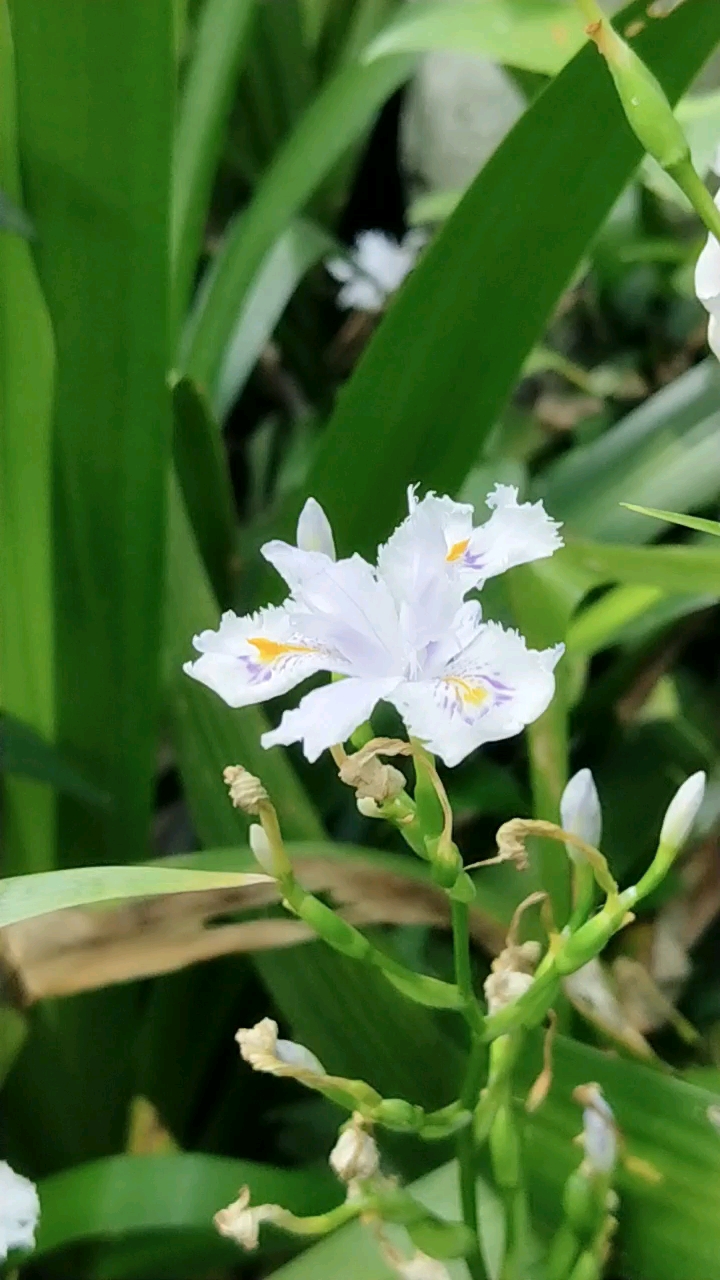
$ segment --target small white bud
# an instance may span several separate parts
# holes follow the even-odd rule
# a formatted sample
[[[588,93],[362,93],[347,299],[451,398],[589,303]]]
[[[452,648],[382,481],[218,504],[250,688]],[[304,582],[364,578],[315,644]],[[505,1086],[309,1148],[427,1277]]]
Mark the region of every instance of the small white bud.
[[[34,1236],[40,1211],[40,1205],[35,1185],[28,1179],[14,1172],[7,1162],[0,1161],[0,1262],[4,1261],[10,1251],[17,1250],[31,1251],[34,1247],[35,1241]]]
[[[283,1218],[290,1215],[277,1204],[264,1204],[252,1207],[250,1203],[250,1189],[246,1186],[240,1190],[237,1200],[226,1208],[217,1212],[214,1217],[214,1224],[220,1235],[232,1239],[247,1251],[251,1251],[258,1247],[260,1225],[265,1222],[282,1222]]]
[[[602,815],[599,797],[590,768],[584,768],[576,773],[569,781],[564,789],[560,803],[561,824],[563,829],[569,833],[575,835],[594,848],[599,848],[602,831]],[[573,860],[582,859],[582,853],[568,845],[568,853]]]
[[[370,797],[364,796],[358,796],[356,800],[357,808],[361,815],[368,818],[377,818],[381,816],[380,810],[376,801]]]
[[[618,1141],[618,1132],[613,1112],[596,1083],[577,1087],[573,1096],[583,1107],[583,1145],[587,1164],[592,1172],[600,1174],[608,1174],[612,1172],[617,1161]]]
[[[681,785],[669,805],[664,818],[660,835],[660,845],[676,850],[683,845],[689,834],[703,800],[706,786],[706,774],[702,770],[690,777]]]
[[[263,828],[258,824],[251,824],[248,833],[249,844],[257,862],[268,875],[275,876],[275,861],[271,844]]]
[[[329,1163],[337,1177],[346,1184],[374,1177],[379,1171],[379,1155],[377,1146],[373,1138],[364,1128],[360,1117],[355,1115],[350,1125],[342,1130],[329,1157]]]
[[[309,552],[319,552],[325,554],[332,560],[336,560],[336,554],[332,530],[329,520],[322,507],[314,498],[310,497],[306,502],[300,514],[297,525],[296,540],[298,549]]]

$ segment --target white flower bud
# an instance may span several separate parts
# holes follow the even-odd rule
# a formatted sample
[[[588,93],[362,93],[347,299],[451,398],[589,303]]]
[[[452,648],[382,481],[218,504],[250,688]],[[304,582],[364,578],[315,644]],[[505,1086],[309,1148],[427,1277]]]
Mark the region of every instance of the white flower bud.
[[[370,797],[364,796],[358,796],[356,800],[356,805],[358,810],[362,816],[370,818],[377,818],[381,816],[379,807],[376,801]]]
[[[34,1235],[40,1211],[40,1206],[36,1188],[30,1180],[14,1172],[7,1162],[0,1161],[0,1262],[4,1261],[10,1251],[17,1250],[31,1251],[35,1246]]]
[[[594,1084],[579,1086],[574,1093],[574,1097],[583,1107],[583,1135],[582,1140],[587,1164],[591,1172],[606,1175],[612,1172],[617,1161],[618,1145],[618,1132],[612,1109],[605,1099],[598,1085]]]
[[[258,863],[266,873],[272,876],[275,874],[275,861],[271,844],[263,828],[258,824],[250,824],[248,836],[250,847]]]
[[[260,1224],[264,1222],[281,1222],[288,1214],[277,1204],[267,1204],[250,1207],[250,1188],[246,1186],[239,1191],[238,1199],[226,1208],[217,1212],[214,1217],[214,1223],[220,1235],[232,1239],[247,1251],[251,1251],[258,1247]]]
[[[669,805],[664,818],[660,835],[660,845],[677,850],[683,845],[689,834],[703,800],[706,786],[706,774],[702,770],[690,777],[681,785]]]
[[[346,1184],[374,1177],[379,1171],[379,1155],[377,1146],[373,1138],[364,1128],[361,1117],[354,1115],[352,1123],[341,1132],[329,1158],[330,1165],[337,1177]]]
[[[563,829],[569,833],[577,836],[587,844],[595,848],[599,847],[602,831],[602,815],[599,797],[592,774],[587,767],[575,773],[564,789],[560,803],[561,824]],[[568,845],[568,853],[573,860],[582,859],[582,854]]]
[[[322,507],[314,498],[310,497],[306,502],[300,514],[297,525],[296,540],[298,549],[309,552],[319,552],[325,554],[332,560],[336,560],[336,554],[332,530],[329,520]]]

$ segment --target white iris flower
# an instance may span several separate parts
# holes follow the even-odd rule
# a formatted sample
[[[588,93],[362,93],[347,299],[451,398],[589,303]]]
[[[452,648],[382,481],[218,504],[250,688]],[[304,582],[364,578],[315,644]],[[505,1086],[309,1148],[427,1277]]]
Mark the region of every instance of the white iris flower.
[[[697,297],[709,313],[708,344],[715,355],[720,359],[720,245],[714,235],[710,234],[696,264],[695,279],[695,289]],[[714,200],[720,209],[720,191]]]
[[[302,742],[307,759],[314,762],[324,750],[347,739],[369,717],[379,699],[388,701],[400,712],[409,732],[452,767],[481,744],[514,736],[543,712],[554,695],[554,667],[563,651],[562,645],[542,651],[529,650],[519,633],[482,620],[480,603],[463,599],[469,590],[511,567],[549,556],[562,544],[557,527],[540,504],[519,504],[515,488],[498,485],[486,500],[493,513],[483,526],[472,528],[473,507],[431,494],[418,501],[413,487],[409,492],[409,514],[379,552],[375,568],[358,555],[335,561],[330,537],[324,536],[325,551],[304,549],[276,540],[263,545],[262,553],[284,578],[291,592],[283,606],[270,606],[244,618],[225,612],[218,631],[205,631],[193,639],[201,656],[183,669],[216,692],[233,708],[255,704],[283,694],[321,670],[343,678],[309,692],[295,709],[286,711],[278,727],[262,736],[263,747]],[[307,524],[307,512],[300,517],[301,543]]]
[[[381,312],[388,299],[400,286],[415,264],[419,253],[428,238],[424,232],[416,230],[408,232],[400,243],[380,230],[361,231],[356,237],[353,248],[348,258],[333,258],[326,261],[326,269],[341,286],[336,301],[341,308],[370,312]]]

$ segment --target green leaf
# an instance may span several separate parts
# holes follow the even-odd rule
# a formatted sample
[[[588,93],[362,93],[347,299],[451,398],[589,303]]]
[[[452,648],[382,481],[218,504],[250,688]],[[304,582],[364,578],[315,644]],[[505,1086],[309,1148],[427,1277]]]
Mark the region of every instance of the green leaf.
[[[335,240],[317,224],[305,219],[296,219],[277,240],[263,262],[247,295],[236,326],[229,339],[213,395],[213,406],[218,419],[223,420],[237,398],[298,284],[307,271],[335,248]]]
[[[713,546],[674,546],[641,547],[579,542],[568,544],[558,555],[562,563],[587,576],[588,586],[609,583],[623,583],[658,587],[659,591],[681,595],[689,593],[716,593],[720,582],[720,551]]]
[[[552,75],[559,71],[585,42],[584,23],[581,13],[565,4],[534,0],[443,0],[439,2],[420,3],[405,11],[373,41],[363,57],[367,60],[400,52],[429,52],[435,50],[450,50],[466,54],[475,53],[512,66]]]
[[[222,1241],[212,1225],[213,1214],[237,1197],[239,1187],[249,1185],[254,1203],[280,1202],[297,1214],[321,1213],[338,1201],[338,1185],[329,1170],[285,1170],[247,1161],[225,1159],[198,1153],[166,1155],[120,1155],[82,1165],[45,1179],[39,1185],[41,1213],[35,1258],[81,1242],[120,1240],[153,1233],[204,1233],[206,1249],[214,1244],[208,1265],[238,1263],[238,1247]],[[183,1274],[181,1258],[177,1274]]]
[[[177,475],[204,567],[218,601],[224,609],[232,602],[234,581],[237,575],[238,535],[234,498],[221,433],[204,396],[188,378],[179,378],[172,387],[174,424],[173,441],[173,459]]]
[[[18,1055],[27,1035],[27,1024],[24,1016],[13,1008],[2,1005],[0,1009],[0,1086],[2,1086]]]
[[[255,873],[200,871],[166,867],[136,866],[126,867],[100,866],[55,871],[8,878],[0,881],[0,928],[61,909],[137,897],[148,897],[171,893],[190,892],[229,887],[236,887],[269,882],[269,877]]]
[[[479,453],[563,289],[640,159],[640,147],[627,125],[610,77],[595,49],[585,47],[533,103],[478,176],[393,303],[342,394],[308,480],[308,490],[328,509],[340,549],[370,553],[403,511],[406,483],[419,479],[441,492],[455,492]],[[720,9],[713,0],[695,0],[645,28],[635,45],[674,102],[684,90],[720,37]],[[620,24],[645,12],[635,3],[621,12]],[[348,477],[352,477],[352,502],[338,496],[347,493]],[[521,284],[515,268],[521,262]]]
[[[22,775],[48,784],[58,791],[73,795],[86,804],[103,806],[109,804],[110,796],[90,784],[60,753],[29,726],[11,716],[1,715],[0,720],[0,772]]]
[[[18,236],[0,232],[0,589],[0,688],[4,708],[50,740],[55,729],[51,501],[52,400],[54,381],[54,346],[49,317],[28,244]],[[6,870],[47,869],[55,862],[55,800],[47,786],[12,778],[3,781],[4,809],[3,859]],[[21,197],[17,149],[14,52],[6,2],[0,4],[0,187],[16,203]]]
[[[113,818],[83,810],[68,796],[60,803],[60,838],[66,859],[116,861],[142,857],[147,846],[156,752],[166,484],[171,442],[169,393],[167,386],[169,265],[168,258],[169,198],[175,75],[171,0],[92,5],[83,0],[10,0],[20,92],[19,132],[28,211],[37,228],[36,261],[55,332],[59,367],[53,425],[56,466],[54,501],[55,617],[58,744],[82,764],[90,779],[114,798]],[[44,611],[32,620],[33,634],[49,629]],[[5,709],[42,728],[5,697]],[[28,519],[44,519],[27,495]],[[35,577],[25,549],[23,571],[27,579]],[[25,456],[36,459],[24,438]]]
[[[204,0],[196,30],[192,58],[185,74],[175,138],[171,230],[171,261],[173,280],[173,333],[178,332],[188,301],[201,244],[207,209],[238,75],[254,10],[254,0]]]
[[[213,392],[246,297],[270,250],[347,149],[362,135],[387,97],[409,76],[417,60],[408,55],[396,55],[365,66],[351,66],[337,73],[320,91],[277,154],[258,187],[248,208],[233,221],[214,263],[204,281],[184,335],[180,355],[180,364],[201,387]]]
[[[638,500],[650,506],[667,505],[680,509],[701,506],[715,499],[720,491],[720,454],[717,447],[720,430],[720,369],[716,360],[709,359],[648,399],[642,405],[592,443],[569,451],[544,472],[538,489],[553,514],[564,521],[572,534],[608,541],[640,542],[650,540],[656,531],[628,505]]]
[[[720,536],[720,522],[693,516],[683,515],[670,511],[646,507],[628,503],[621,503],[626,509],[673,524],[715,536]]]

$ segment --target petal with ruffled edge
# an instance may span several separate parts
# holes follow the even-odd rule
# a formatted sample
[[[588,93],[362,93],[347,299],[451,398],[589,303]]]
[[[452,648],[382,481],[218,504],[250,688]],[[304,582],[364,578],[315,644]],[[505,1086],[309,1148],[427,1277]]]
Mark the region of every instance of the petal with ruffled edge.
[[[547,515],[542,502],[518,504],[518,490],[511,486],[497,485],[485,500],[493,515],[483,524],[473,529],[473,507],[431,492],[418,502],[413,489],[408,492],[410,514],[379,552],[378,569],[398,601],[427,599],[434,614],[438,612],[447,596],[447,584],[452,583],[462,594],[514,566],[550,556],[562,545],[558,524]]]
[[[264,748],[301,742],[307,759],[312,763],[329,747],[347,740],[358,726],[369,718],[377,702],[391,694],[398,687],[398,678],[368,680],[349,678],[326,685],[312,691],[302,698],[297,708],[285,712],[277,728],[264,734],[261,741]]]
[[[563,645],[543,651],[528,650],[522,636],[491,621],[480,627],[474,639],[432,678],[429,671],[425,679],[404,682],[388,698],[401,714],[411,735],[417,737],[449,766],[454,766],[484,742],[501,740],[518,734],[546,709],[554,693],[554,668],[563,651]]]
[[[318,629],[326,632],[329,626],[335,635],[343,634],[349,647],[348,657],[357,667],[353,674],[373,676],[401,675],[404,658],[396,606],[388,588],[373,568],[359,555],[333,562],[323,553],[303,551],[277,539],[263,545],[261,552],[287,582],[300,611],[315,615]]]
[[[194,637],[193,644],[201,656],[183,667],[184,672],[212,689],[231,707],[240,707],[262,702],[287,692],[305,679],[321,670],[345,672],[347,664],[330,644],[310,641],[301,629],[302,615],[293,614],[285,606],[270,607],[240,618],[231,611],[223,613],[218,631],[207,630]]]
[[[428,494],[421,502],[416,499],[414,486],[408,489],[409,514],[378,552],[378,573],[390,590],[400,615],[403,631],[409,643],[419,649],[446,634],[453,621],[467,588],[457,573],[448,570],[448,547],[455,541],[466,545],[472,530],[473,507],[456,503],[449,498]]]

